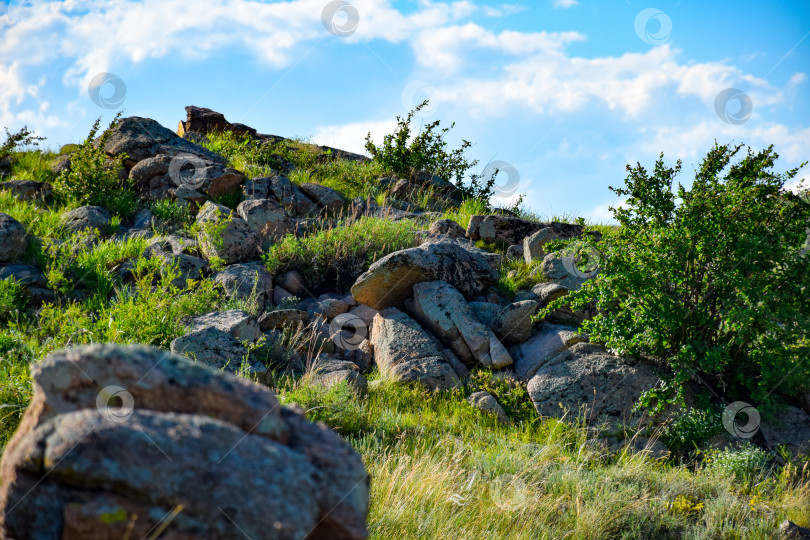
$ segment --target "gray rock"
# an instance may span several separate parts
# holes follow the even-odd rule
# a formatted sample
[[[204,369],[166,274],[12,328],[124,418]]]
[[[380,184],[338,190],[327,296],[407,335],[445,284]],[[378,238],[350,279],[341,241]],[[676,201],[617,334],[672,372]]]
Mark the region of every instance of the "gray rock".
[[[583,227],[579,225],[568,224],[556,222],[546,223],[535,222],[512,216],[499,215],[478,215],[472,216],[466,233],[467,238],[474,240],[482,240],[489,243],[500,242],[510,245],[522,244],[525,238],[546,227],[550,227],[562,238],[569,238],[580,236],[583,231]]]
[[[342,196],[337,191],[322,185],[314,183],[303,183],[298,186],[301,192],[314,202],[320,207],[332,212],[337,212],[341,210],[346,202]]]
[[[25,253],[28,241],[28,238],[25,227],[18,221],[7,214],[0,212],[0,264],[12,262],[22,257]]]
[[[102,232],[106,231],[111,225],[111,215],[107,210],[99,206],[82,206],[68,212],[62,216],[62,222],[66,229],[73,232],[96,229]]]
[[[573,345],[584,341],[584,337],[577,333],[575,329],[570,327],[544,324],[538,326],[538,333],[525,342],[511,347],[510,352],[515,362],[514,371],[522,377],[528,379],[534,376],[537,371],[562,351]]]
[[[457,289],[466,297],[471,299],[482,293],[486,287],[498,281],[498,273],[493,265],[497,266],[499,256],[494,257],[462,240],[450,238],[446,236],[438,236],[429,239],[418,247],[398,251],[381,258],[370,266],[369,270],[360,276],[352,287],[351,292],[357,302],[379,309],[389,306],[403,305],[404,300],[411,296],[414,284],[429,281],[446,281]]]
[[[524,259],[524,250],[523,246],[518,244],[510,245],[506,253],[507,259],[516,261]]]
[[[276,199],[289,212],[294,215],[305,217],[317,212],[317,205],[302,193],[302,191],[285,177],[280,175],[277,175],[270,178],[270,191]]]
[[[769,448],[775,451],[780,445],[785,447],[794,456],[810,453],[810,415],[798,408],[792,406],[788,406],[780,412],[776,421],[768,422],[763,421],[760,425],[760,429]]]
[[[465,232],[464,228],[456,222],[450,219],[441,219],[432,223],[429,228],[429,232],[432,234],[443,234],[455,238],[461,238],[465,237]]]
[[[397,380],[418,383],[427,388],[438,390],[461,386],[461,382],[432,337],[420,327],[418,323],[404,313],[392,307],[384,309],[374,317],[372,331],[372,343],[374,350],[375,363],[383,373]]]
[[[242,219],[255,231],[263,237],[275,240],[284,236],[289,233],[294,231],[294,227],[282,206],[270,199],[253,199],[241,202],[237,208],[237,212]]]
[[[246,180],[243,185],[243,193],[245,200],[257,200],[268,199],[270,192],[270,187],[271,177],[259,177]]]
[[[502,407],[492,395],[485,391],[478,391],[471,394],[468,398],[470,405],[482,411],[495,416],[499,423],[508,424],[510,421],[508,416]]]
[[[287,324],[300,322],[305,323],[310,318],[306,311],[295,309],[281,309],[264,313],[259,317],[258,322],[260,329],[263,331],[280,328]]]
[[[560,253],[549,253],[544,257],[542,265],[542,271],[548,278],[565,287],[571,290],[579,290],[584,283],[593,278],[598,274],[598,268],[586,269],[585,270],[577,268],[574,257]]]
[[[779,531],[779,538],[786,540],[810,540],[810,528],[801,527],[787,519],[780,524]]]
[[[219,257],[227,263],[241,262],[256,259],[259,254],[259,237],[242,218],[233,215],[229,209],[207,201],[196,218],[198,223],[202,224],[202,229],[198,236],[198,241],[203,254],[208,261],[214,257]],[[215,234],[224,222],[224,227],[219,234]]]
[[[375,316],[379,311],[364,304],[359,304],[355,306],[350,308],[349,311],[350,314],[357,317],[363,321],[367,326],[370,326]]]
[[[531,337],[533,324],[530,318],[537,312],[537,302],[530,300],[524,300],[504,306],[490,303],[478,302],[471,302],[470,306],[473,310],[475,317],[490,328],[504,345],[510,345],[524,342]]]
[[[276,285],[273,291],[273,304],[278,306],[290,300],[298,297],[280,286]]]
[[[44,201],[50,196],[53,190],[50,183],[31,180],[13,179],[4,182],[0,182],[0,190],[9,191],[18,198],[30,201]]]
[[[188,357],[194,361],[208,365],[216,369],[236,374],[245,369],[247,374],[254,376],[260,381],[269,383],[269,375],[265,366],[258,362],[243,343],[227,332],[212,326],[206,326],[174,339],[170,345],[170,352]]]
[[[354,391],[362,394],[366,394],[368,390],[368,384],[366,378],[360,373],[360,369],[357,364],[351,361],[339,360],[332,358],[325,354],[321,354],[317,359],[312,370],[312,380],[320,385],[330,388],[344,382]]]
[[[237,123],[232,123],[226,120],[223,114],[204,107],[188,106],[185,109],[187,114],[187,118],[185,122],[179,122],[178,131],[183,137],[188,133],[195,133],[204,134],[230,132],[239,135],[254,137],[257,135],[257,130],[243,124]]]
[[[624,421],[638,421],[638,414],[632,411],[641,394],[659,384],[659,377],[651,366],[640,363],[632,363],[626,359],[611,354],[600,345],[578,343],[552,358],[536,372],[528,384],[528,393],[538,413],[542,416],[560,417],[568,411],[569,417],[576,417],[584,407],[587,411],[587,419],[592,422],[613,424]]]
[[[242,264],[233,264],[228,266],[221,271],[214,275],[214,281],[224,288],[229,297],[245,300],[254,297],[259,309],[264,310],[265,306],[273,302],[273,278],[267,271],[263,263],[259,262]]]
[[[276,283],[293,294],[300,296],[307,294],[306,286],[306,282],[303,276],[298,272],[294,270],[280,274],[276,279]]]
[[[534,285],[531,290],[532,298],[538,302],[539,308],[545,308],[548,304],[557,299],[568,294],[571,290],[558,283],[550,282],[545,282]]]
[[[549,242],[560,238],[558,234],[550,227],[546,227],[526,237],[523,241],[523,254],[526,264],[530,263],[534,260],[542,261],[545,256],[545,253],[542,248]]]
[[[16,282],[28,288],[33,287],[38,287],[42,288],[47,286],[47,279],[37,268],[30,265],[19,264],[17,265],[11,265],[0,267],[0,281],[8,279],[12,279]]]
[[[308,311],[314,314],[318,314],[325,318],[330,320],[341,314],[349,311],[349,307],[347,304],[340,300],[332,298],[328,298],[319,301],[316,303],[308,307]]]
[[[271,390],[215,371],[152,347],[93,346],[58,352],[33,367],[34,397],[18,430],[6,448],[0,468],[0,536],[7,538],[102,538],[147,537],[158,521],[182,503],[167,532],[171,537],[225,539],[247,534],[254,538],[298,539],[304,537],[358,539],[367,537],[368,478],[359,455],[325,426],[310,424],[299,411],[280,406]],[[118,396],[122,407],[111,406],[110,395]],[[266,500],[276,501],[269,509]]]
[[[511,356],[489,328],[477,320],[461,293],[445,281],[418,283],[413,287],[414,293],[413,306],[417,320],[427,327],[465,363],[469,364],[476,363],[488,368],[502,368],[513,363]]]
[[[190,322],[189,326],[192,331],[210,327],[216,328],[231,335],[242,342],[253,342],[259,339],[261,335],[261,331],[257,322],[245,312],[240,310],[230,310],[228,311],[218,311],[194,318]]]

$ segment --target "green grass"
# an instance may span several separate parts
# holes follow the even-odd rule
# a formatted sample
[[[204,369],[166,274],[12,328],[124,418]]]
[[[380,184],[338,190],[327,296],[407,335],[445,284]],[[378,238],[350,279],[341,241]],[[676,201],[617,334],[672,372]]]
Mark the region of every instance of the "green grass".
[[[47,150],[34,149],[36,150],[16,151],[11,153],[12,163],[10,177],[14,177],[18,179],[52,182],[55,176],[50,169],[57,154]]]
[[[651,459],[648,455],[625,450],[613,453],[594,443],[590,432],[580,423],[534,419],[505,426],[466,405],[464,390],[437,394],[372,378],[367,398],[355,397],[344,384],[328,391],[302,383],[280,388],[281,401],[304,406],[310,419],[324,421],[349,440],[362,455],[372,479],[369,526],[372,538],[505,538],[771,538],[783,519],[809,525],[810,477],[794,468],[760,470],[762,481],[755,492],[741,490],[738,482],[715,466],[681,465]]]
[[[16,198],[10,191],[0,190],[0,211],[9,215],[24,225],[29,234],[47,238],[60,238],[64,236],[65,232],[61,222],[61,214],[66,208],[53,208],[41,203],[35,203]]]
[[[303,237],[287,236],[268,250],[263,257],[269,272],[274,275],[291,270],[297,270],[306,278],[310,286],[316,290],[346,291],[354,282],[356,278],[375,261],[389,253],[416,245],[416,226],[408,220],[396,222],[369,217],[339,221],[335,226],[320,230]]]

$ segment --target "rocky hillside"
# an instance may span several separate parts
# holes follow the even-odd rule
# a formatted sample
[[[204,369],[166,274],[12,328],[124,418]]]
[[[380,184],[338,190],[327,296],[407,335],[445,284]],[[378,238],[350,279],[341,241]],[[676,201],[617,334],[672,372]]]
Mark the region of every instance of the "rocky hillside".
[[[176,133],[149,118],[125,117],[92,143],[7,162],[0,195],[0,297],[3,307],[0,353],[5,360],[3,438],[0,528],[6,538],[366,538],[370,503],[375,537],[386,537],[375,496],[374,444],[393,449],[408,440],[409,427],[390,440],[386,431],[335,425],[351,445],[317,420],[320,409],[342,392],[354,407],[371,407],[383,392],[416,392],[427,403],[458,399],[489,429],[530,443],[567,421],[584,435],[581,450],[597,454],[588,468],[630,458],[679,468],[695,462],[684,418],[703,398],[696,381],[685,387],[685,401],[657,411],[636,406],[649,390],[662,387],[671,377],[667,364],[615,353],[581,331],[580,325],[599,313],[594,302],[575,308],[553,304],[599,276],[599,268],[560,246],[575,243],[597,252],[607,228],[537,218],[524,212],[493,208],[446,179],[418,169],[400,178],[365,156],[260,132],[208,109],[188,106]],[[730,452],[744,441],[795,476],[773,498],[764,526],[774,534],[782,521],[785,536],[807,538],[810,514],[784,501],[809,504],[807,479],[789,468],[810,453],[810,394],[782,409],[780,421],[763,420],[754,437],[724,430],[708,431],[699,444],[704,451]],[[664,538],[699,529],[705,495],[674,493],[663,496],[674,517],[643,530]],[[120,188],[113,198],[69,183],[84,174],[94,150],[105,158],[96,173],[114,178]],[[736,523],[759,524],[754,492],[745,492],[752,509]],[[577,503],[559,502],[562,514],[585,512]],[[441,504],[465,505],[448,492]],[[577,537],[602,537],[579,530]],[[501,511],[512,515],[522,504]],[[414,517],[427,507],[414,505]]]

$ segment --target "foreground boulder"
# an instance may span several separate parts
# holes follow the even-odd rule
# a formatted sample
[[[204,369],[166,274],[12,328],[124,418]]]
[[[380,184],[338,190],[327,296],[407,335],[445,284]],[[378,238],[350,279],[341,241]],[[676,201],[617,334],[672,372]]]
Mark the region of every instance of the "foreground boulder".
[[[19,429],[7,447],[0,468],[0,537],[12,539],[37,538],[145,538],[160,524],[167,525],[162,538],[189,539],[271,538],[276,539],[323,538],[365,539],[369,481],[360,456],[326,426],[310,424],[300,412],[280,406],[271,390],[218,372],[157,349],[139,346],[90,346],[55,353],[32,369],[34,396]]]
[[[498,279],[496,268],[501,256],[491,254],[473,246],[466,241],[441,235],[430,238],[418,247],[398,251],[381,258],[370,266],[369,270],[360,276],[350,290],[357,303],[365,304],[375,309],[380,309],[391,306],[401,306],[406,298],[411,297],[414,284],[429,281],[445,281],[461,292],[466,298],[470,299],[481,294],[487,286],[494,284]]]
[[[508,352],[490,329],[476,319],[473,311],[459,291],[445,281],[418,283],[414,288],[413,310],[417,319],[428,328],[465,363],[470,364],[477,363],[484,367],[499,369],[514,363]]]
[[[637,419],[633,409],[641,393],[654,387],[660,379],[651,366],[641,363],[631,364],[629,360],[612,354],[598,344],[578,343],[547,361],[528,383],[528,393],[538,413],[542,416],[560,417],[567,413],[571,419],[580,413],[581,408],[587,409],[587,420],[612,423]]]
[[[381,311],[374,317],[371,335],[375,361],[381,372],[398,380],[418,383],[431,390],[440,390],[460,386],[460,380],[448,361],[447,357],[443,355],[434,339],[411,317],[395,308],[391,307]]]

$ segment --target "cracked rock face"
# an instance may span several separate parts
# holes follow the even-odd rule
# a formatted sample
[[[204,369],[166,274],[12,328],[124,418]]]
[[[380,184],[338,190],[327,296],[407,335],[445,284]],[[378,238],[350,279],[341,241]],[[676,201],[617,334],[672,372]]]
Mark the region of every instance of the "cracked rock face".
[[[308,422],[299,411],[280,406],[272,391],[152,347],[107,345],[77,348],[53,354],[32,368],[35,395],[19,429],[6,449],[0,469],[0,537],[12,539],[64,538],[69,539],[143,537],[161,520],[171,516],[163,538],[186,539],[227,539],[246,534],[254,538],[366,538],[369,481],[360,456],[327,427]],[[121,402],[108,401],[112,394]]]

